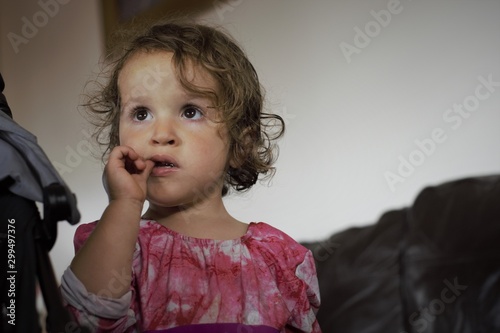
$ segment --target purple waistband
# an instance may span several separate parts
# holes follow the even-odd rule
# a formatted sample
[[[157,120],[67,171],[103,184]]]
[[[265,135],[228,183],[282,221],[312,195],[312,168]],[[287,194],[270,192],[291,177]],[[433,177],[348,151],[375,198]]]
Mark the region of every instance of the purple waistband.
[[[181,326],[173,328],[162,330],[152,330],[146,331],[143,333],[277,333],[281,332],[277,329],[269,326],[259,325],[247,325],[236,323],[215,323],[213,324],[198,324]]]

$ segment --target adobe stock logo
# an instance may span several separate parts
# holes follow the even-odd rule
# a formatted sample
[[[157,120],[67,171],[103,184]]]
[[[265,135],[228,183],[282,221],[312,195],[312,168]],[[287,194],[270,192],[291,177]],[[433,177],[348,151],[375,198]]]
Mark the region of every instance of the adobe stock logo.
[[[439,150],[439,146],[448,139],[447,131],[442,127],[436,127],[430,131],[430,135],[421,139],[414,139],[415,148],[407,154],[398,156],[398,165],[395,171],[385,171],[384,177],[391,191],[395,192],[397,183],[402,183],[412,175],[413,175],[417,168],[423,165],[435,152]],[[445,110],[442,115],[443,121],[454,131],[458,130],[462,125],[465,119],[470,118],[479,108],[482,102],[488,99],[500,86],[500,81],[494,81],[492,73],[485,77],[481,75],[476,78],[480,82],[476,87],[473,94],[464,97],[461,103],[454,103],[453,106]]]
[[[359,53],[368,46],[369,46],[373,39],[380,35],[383,29],[387,28],[391,22],[394,15],[398,15],[404,10],[400,0],[389,0],[387,4],[387,9],[384,9],[377,11],[371,9],[370,13],[373,18],[364,25],[364,30],[357,26],[356,25],[353,29],[355,33],[352,44],[342,41],[339,46],[348,64],[352,63],[352,56]]]
[[[60,12],[60,5],[68,4],[70,0],[39,0],[38,3],[40,10],[35,12],[31,17],[31,19],[25,16],[21,17],[22,26],[19,34],[12,32],[7,33],[7,37],[16,55],[19,51],[20,44],[27,44],[38,34],[39,30],[47,25],[50,19],[55,17]]]
[[[221,22],[224,20],[224,15],[227,11],[231,12],[238,6],[242,3],[243,3],[243,0],[215,0],[213,3],[213,7],[219,18]]]
[[[67,173],[71,173],[75,168],[79,167],[85,157],[90,157],[96,154],[96,153],[93,149],[91,142],[91,134],[84,130],[80,131],[86,138],[79,141],[75,148],[68,145],[65,147],[66,153],[64,162],[52,161],[52,163],[55,168],[61,176]]]
[[[457,277],[455,277],[452,283],[447,278],[443,282],[445,286],[441,291],[438,297],[431,300],[428,305],[411,314],[408,319],[408,323],[413,327],[412,332],[423,332],[426,330],[430,323],[434,322],[438,316],[444,313],[447,307],[456,301],[458,297],[460,297],[468,287],[467,285],[461,285],[458,281]],[[402,333],[407,333],[404,330]]]

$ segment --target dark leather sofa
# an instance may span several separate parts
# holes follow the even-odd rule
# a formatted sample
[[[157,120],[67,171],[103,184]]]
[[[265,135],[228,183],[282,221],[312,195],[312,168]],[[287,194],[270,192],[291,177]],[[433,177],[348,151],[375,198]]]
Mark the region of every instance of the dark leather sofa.
[[[322,302],[317,316],[324,333],[489,333],[500,332],[500,175],[455,180],[423,189],[411,206],[387,212],[373,225],[352,228],[336,233],[322,241],[303,244],[313,251],[316,262]]]

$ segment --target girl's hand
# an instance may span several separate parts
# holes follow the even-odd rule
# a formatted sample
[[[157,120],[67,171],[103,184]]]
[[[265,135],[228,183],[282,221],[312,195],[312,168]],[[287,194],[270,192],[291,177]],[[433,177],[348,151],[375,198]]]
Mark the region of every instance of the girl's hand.
[[[104,170],[103,179],[104,186],[110,201],[117,200],[126,200],[137,201],[142,205],[146,199],[147,189],[147,181],[150,173],[154,166],[154,162],[141,158],[131,147],[125,146],[117,146],[111,152],[107,163]]]

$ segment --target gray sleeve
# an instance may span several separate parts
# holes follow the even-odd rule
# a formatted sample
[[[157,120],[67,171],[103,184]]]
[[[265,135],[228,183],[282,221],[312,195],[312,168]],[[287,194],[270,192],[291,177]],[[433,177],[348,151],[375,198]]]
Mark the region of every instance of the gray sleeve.
[[[104,297],[105,291],[96,295],[88,292],[82,282],[77,278],[68,266],[62,277],[61,286],[61,294],[66,303],[72,306],[79,311],[102,318],[113,319],[120,319],[127,316],[127,324],[131,325],[136,322],[134,312],[130,307],[131,305],[132,291],[128,292],[119,299]]]

